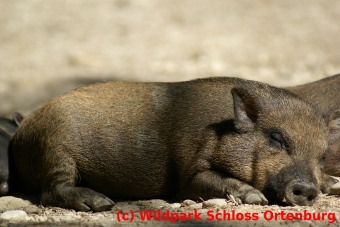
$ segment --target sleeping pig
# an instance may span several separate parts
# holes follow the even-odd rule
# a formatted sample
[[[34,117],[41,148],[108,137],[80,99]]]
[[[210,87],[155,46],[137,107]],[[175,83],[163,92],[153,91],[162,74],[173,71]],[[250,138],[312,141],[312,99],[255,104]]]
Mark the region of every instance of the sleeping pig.
[[[322,172],[324,156],[327,149],[327,128],[323,119],[314,108],[288,91],[257,82],[235,78],[208,78],[185,82],[169,83],[113,82],[101,83],[82,87],[50,101],[23,120],[10,143],[9,151],[11,163],[13,167],[13,177],[22,191],[41,192],[42,204],[62,207],[85,211],[91,210],[98,211],[109,209],[114,205],[110,198],[142,199],[175,197],[192,199],[234,196],[239,203],[262,204],[284,201],[289,204],[310,205],[314,203],[320,190],[325,190],[329,179]]]

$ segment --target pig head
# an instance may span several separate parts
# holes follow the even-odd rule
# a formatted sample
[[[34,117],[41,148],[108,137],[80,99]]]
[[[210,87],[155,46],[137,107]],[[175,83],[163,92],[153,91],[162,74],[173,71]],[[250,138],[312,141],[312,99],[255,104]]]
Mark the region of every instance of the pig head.
[[[327,148],[327,142],[325,138],[327,132],[324,121],[314,112],[313,108],[288,93],[272,88],[268,90],[256,87],[247,87],[247,89],[232,88],[234,116],[232,127],[227,120],[211,125],[210,137],[204,134],[202,138],[202,148],[192,163],[184,166],[190,166],[191,170],[184,173],[191,177],[188,185],[188,192],[184,197],[193,193],[192,188],[196,188],[194,192],[196,196],[206,198],[204,194],[222,197],[229,193],[235,196],[240,202],[266,204],[267,200],[253,189],[238,181],[246,183],[253,186],[264,194],[269,201],[274,202],[285,201],[289,204],[310,205],[314,203],[320,188],[324,188],[324,176],[322,169],[324,155]],[[212,181],[207,179],[214,179],[215,184],[212,188]],[[216,190],[224,186],[224,190]],[[185,155],[180,158],[185,159]]]

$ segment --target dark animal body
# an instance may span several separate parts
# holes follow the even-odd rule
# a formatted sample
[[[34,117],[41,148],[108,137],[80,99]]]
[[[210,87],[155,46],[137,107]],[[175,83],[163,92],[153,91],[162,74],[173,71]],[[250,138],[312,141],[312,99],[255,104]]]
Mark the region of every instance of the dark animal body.
[[[314,202],[320,189],[326,191],[329,178],[322,173],[322,162],[327,146],[325,122],[312,106],[302,101],[287,91],[257,82],[232,78],[209,78],[185,82],[171,83],[136,83],[116,82],[97,84],[80,88],[52,100],[29,116],[21,124],[11,142],[9,151],[14,172],[13,177],[18,184],[18,188],[42,193],[42,204],[84,210],[103,210],[111,208],[113,203],[106,195],[112,198],[142,199],[172,197],[176,195],[180,198],[200,198],[225,197],[229,194],[234,196],[239,203],[267,204],[268,200],[276,202],[284,200],[290,204],[309,205]]]
[[[9,191],[9,183],[8,185],[9,178],[9,174],[8,153],[8,145],[18,126],[23,117],[20,113],[15,113],[12,115],[12,119],[6,118],[1,117],[0,120],[0,196],[6,195]]]
[[[329,150],[328,155],[326,155],[325,172],[331,175],[340,177],[340,74],[339,74],[314,82],[307,84],[289,88],[287,89],[296,94],[303,99],[318,108],[324,116],[328,123],[329,129],[329,138],[328,136]]]

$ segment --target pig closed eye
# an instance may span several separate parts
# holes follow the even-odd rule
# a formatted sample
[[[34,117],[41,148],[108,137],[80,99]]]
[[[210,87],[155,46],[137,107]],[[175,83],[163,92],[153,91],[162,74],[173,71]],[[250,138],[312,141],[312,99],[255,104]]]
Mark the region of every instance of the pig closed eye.
[[[276,132],[271,132],[269,135],[269,137],[271,145],[275,147],[275,148],[282,149],[286,150],[286,145],[284,140],[281,134],[282,133]]]

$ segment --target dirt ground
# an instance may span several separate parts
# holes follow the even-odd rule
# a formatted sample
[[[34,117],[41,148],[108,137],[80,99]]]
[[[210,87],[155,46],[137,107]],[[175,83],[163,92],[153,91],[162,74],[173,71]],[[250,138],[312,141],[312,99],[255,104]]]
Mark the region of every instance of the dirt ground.
[[[157,199],[153,200],[117,202],[113,209],[110,211],[94,213],[90,212],[79,212],[53,207],[48,208],[33,204],[17,195],[16,197],[8,196],[0,198],[0,212],[4,212],[0,215],[0,226],[80,226],[122,226],[126,225],[133,226],[143,226],[147,225],[156,226],[232,226],[326,226],[339,226],[340,222],[338,218],[340,214],[340,201],[338,197],[321,195],[317,203],[311,207],[297,206],[284,206],[272,205],[268,206],[250,205],[237,205],[230,201],[226,202],[221,199],[216,203],[209,204],[210,200],[202,203],[197,203],[186,200],[181,203],[168,202]],[[25,212],[21,214],[14,215],[10,218],[3,219],[2,217],[8,210],[18,212]],[[148,220],[143,217],[144,212],[156,212],[155,219]],[[298,221],[290,218],[288,213],[304,215],[302,221]],[[196,216],[188,217],[189,213],[196,213]],[[223,213],[227,213],[223,220]],[[125,219],[123,218],[122,214],[126,214]],[[246,219],[247,215],[253,218]],[[158,210],[160,213],[157,217]],[[169,212],[167,216],[165,212]]]
[[[340,2],[335,0],[324,1],[294,0],[276,1],[262,0],[256,1],[208,0],[142,0],[138,1],[126,0],[103,0],[99,1],[85,0],[71,1],[67,0],[49,1],[34,0],[26,1],[0,0],[0,116],[8,116],[14,111],[20,111],[27,115],[47,100],[77,86],[91,82],[106,80],[175,81],[211,76],[234,76],[261,81],[280,86],[296,85],[320,79],[340,72],[340,31],[339,27],[340,15]],[[1,226],[10,223],[32,223],[36,226],[48,224],[55,225],[99,225],[110,226],[118,224],[116,207],[111,212],[90,213],[78,212],[56,208],[47,208],[30,204],[28,200],[17,197],[1,197],[0,202],[0,211],[17,210],[25,211],[26,215],[18,216],[11,219],[0,219]],[[315,212],[335,212],[340,222],[340,200],[336,197],[321,197],[318,203],[311,207],[247,206],[236,206],[231,203],[215,209],[236,210],[240,212],[259,212],[260,216],[267,210],[300,212],[303,208]],[[233,222],[203,222],[204,225],[273,225],[273,221]],[[281,221],[274,224],[286,224],[294,226],[314,226],[327,225],[328,221],[322,222],[318,221],[310,222]],[[122,205],[124,209],[136,211],[155,207],[152,201],[150,207],[127,202]],[[177,210],[195,209],[166,203],[162,209]],[[134,225],[150,224],[150,222],[135,221]],[[206,209],[196,208],[206,214]],[[163,223],[153,221],[154,225]],[[185,222],[194,225],[199,223]],[[176,222],[174,226],[183,224]]]

